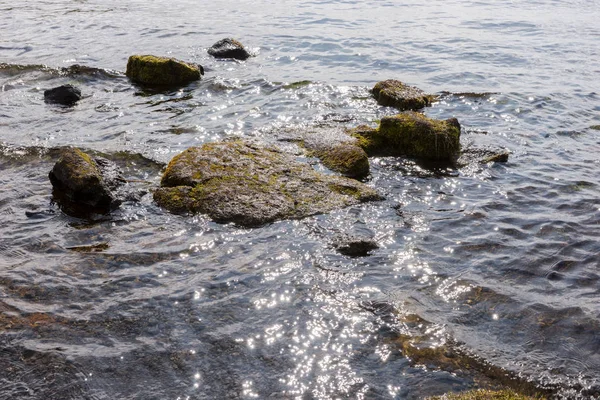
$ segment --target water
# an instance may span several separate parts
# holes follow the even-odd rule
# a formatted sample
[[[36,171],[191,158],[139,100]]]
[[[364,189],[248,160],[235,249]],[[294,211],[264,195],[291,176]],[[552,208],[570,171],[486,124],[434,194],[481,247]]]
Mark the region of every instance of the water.
[[[0,179],[0,398],[123,399],[303,398],[418,399],[447,392],[505,384],[526,391],[546,389],[554,398],[597,398],[600,388],[600,313],[598,159],[600,131],[589,128],[600,123],[599,1],[420,2],[296,1],[147,2],[36,1],[0,3],[0,130],[1,134]],[[472,165],[453,171],[433,171],[401,158],[372,158],[369,183],[387,199],[298,221],[283,221],[252,230],[217,224],[202,216],[173,216],[159,209],[148,195],[104,219],[92,222],[67,217],[51,201],[50,171],[61,146],[73,145],[114,158],[141,190],[158,184],[162,164],[187,147],[236,135],[276,142],[284,128],[336,122],[348,126],[371,123],[395,110],[377,106],[367,92],[377,81],[392,77],[443,96],[425,114],[437,118],[457,117],[463,126],[462,145],[497,146],[511,151],[508,164]],[[129,54],[167,55],[202,64],[207,72],[202,81],[168,93],[148,93],[130,83],[123,73]],[[381,247],[369,256],[351,259],[337,253],[330,243],[342,232],[372,236]],[[214,61],[205,49],[228,35],[237,38],[258,55],[244,63]],[[43,104],[43,90],[68,83],[79,85],[86,99],[70,110]],[[413,348],[442,350],[428,359]]]

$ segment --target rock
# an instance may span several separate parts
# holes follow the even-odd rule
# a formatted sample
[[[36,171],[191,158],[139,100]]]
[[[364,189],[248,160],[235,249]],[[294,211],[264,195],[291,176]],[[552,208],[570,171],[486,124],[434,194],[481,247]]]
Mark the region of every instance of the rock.
[[[65,213],[78,217],[93,214],[105,214],[118,207],[120,203],[112,192],[123,180],[117,172],[117,167],[108,160],[100,158],[93,158],[75,147],[64,150],[60,158],[48,175],[53,186],[53,197]]]
[[[376,242],[372,239],[365,237],[357,236],[343,235],[336,238],[333,243],[334,248],[341,254],[351,257],[364,257],[369,255],[371,251],[378,249],[379,247]]]
[[[230,38],[226,38],[216,42],[213,46],[208,49],[208,54],[209,54],[216,58],[244,60],[248,59],[251,55],[244,47],[240,42],[234,39]]]
[[[372,90],[372,94],[380,105],[395,107],[401,111],[408,110],[416,111],[430,105],[436,96],[428,95],[418,88],[406,85],[400,81],[396,80],[386,80],[377,83]]]
[[[314,156],[318,157],[325,166],[330,169],[348,177],[358,179],[362,179],[368,176],[370,171],[368,156],[364,150],[359,146],[355,144],[347,142],[344,142],[311,152]]]
[[[590,126],[590,129],[595,130],[600,130],[600,125],[594,125]]]
[[[489,147],[469,147],[462,150],[459,157],[456,162],[457,166],[462,167],[469,165],[477,164],[497,163],[501,162],[503,163],[508,162],[510,152],[504,149]]]
[[[446,121],[431,119],[419,113],[413,112],[405,112],[398,115],[383,117],[377,129],[364,126],[359,126],[349,132],[358,139],[359,144],[369,156],[405,156],[431,160],[448,161],[454,161],[460,151],[460,125],[454,117]]]
[[[364,202],[381,199],[374,189],[352,179],[318,173],[307,164],[298,162],[290,155],[270,147],[263,147],[253,143],[237,140],[224,142],[208,143],[200,147],[192,147],[172,159],[166,169],[161,181],[161,188],[155,191],[154,198],[159,205],[174,213],[198,212],[206,214],[218,222],[232,222],[241,226],[258,226],[279,220],[301,218]]]
[[[184,85],[193,81],[200,80],[202,71],[201,67],[184,62],[173,58],[159,57],[151,55],[131,55],[128,60],[126,74],[131,80],[137,83],[154,86],[171,86]]]
[[[68,84],[69,85],[65,85],[50,89],[44,91],[44,99],[46,103],[59,104],[67,106],[71,106],[73,105],[82,98],[80,89],[72,85]]]

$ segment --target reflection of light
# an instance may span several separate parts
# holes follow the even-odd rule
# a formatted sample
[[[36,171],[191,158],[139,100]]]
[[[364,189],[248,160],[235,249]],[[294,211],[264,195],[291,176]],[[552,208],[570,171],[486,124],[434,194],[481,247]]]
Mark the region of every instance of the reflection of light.
[[[247,380],[242,383],[242,395],[247,397],[256,398],[258,397],[258,394],[253,391],[253,382],[248,380]]]
[[[492,315],[493,320],[497,320],[499,319],[499,315],[495,313],[495,314]]]
[[[444,301],[448,303],[452,301],[456,302],[456,300],[463,294],[471,291],[472,287],[471,285],[460,284],[455,280],[449,278],[445,280],[440,284],[436,290],[436,294],[441,297]]]

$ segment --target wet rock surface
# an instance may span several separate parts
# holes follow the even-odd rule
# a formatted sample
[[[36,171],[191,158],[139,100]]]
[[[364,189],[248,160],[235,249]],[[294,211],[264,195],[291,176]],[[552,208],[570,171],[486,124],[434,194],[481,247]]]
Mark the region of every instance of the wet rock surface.
[[[151,86],[172,86],[183,85],[201,79],[202,69],[201,67],[182,61],[173,58],[161,57],[150,55],[131,55],[128,60],[126,74],[133,82]]]
[[[49,178],[53,186],[53,197],[65,213],[74,216],[83,216],[96,213],[105,214],[118,207],[121,201],[117,199],[113,191],[123,182],[118,167],[109,160],[99,157],[94,158],[76,148],[68,148],[63,150],[61,156],[49,174]]]
[[[405,84],[400,81],[391,79],[383,81],[377,83],[371,91],[374,97],[380,105],[394,107],[401,111],[410,110],[416,111],[428,106],[430,106],[435,97],[427,94],[420,89]]]
[[[230,38],[226,38],[221,40],[220,40],[211,46],[208,50],[208,54],[216,58],[226,59],[230,59],[245,60],[252,56],[244,47],[240,42],[234,39]]]
[[[406,112],[396,115],[383,117],[378,128],[371,128],[367,126],[359,126],[349,132],[358,139],[359,145],[366,151],[369,156],[405,156],[433,160],[447,161],[452,162],[458,157],[460,146],[460,125],[455,118],[445,120],[435,120],[415,112]]]
[[[190,212],[206,214],[218,222],[231,222],[243,226],[258,226],[278,220],[300,218],[333,210],[362,202],[381,199],[375,190],[357,181],[344,177],[320,174],[308,165],[297,161],[293,157],[274,148],[244,141],[232,141],[211,143],[188,149],[174,158],[169,164],[161,180],[161,188],[155,191],[154,198],[157,203],[171,212],[180,213]]]
[[[68,84],[69,85],[63,85],[55,88],[49,89],[44,91],[44,99],[46,103],[57,104],[68,106],[71,106],[78,102],[82,97],[80,89],[72,85]]]

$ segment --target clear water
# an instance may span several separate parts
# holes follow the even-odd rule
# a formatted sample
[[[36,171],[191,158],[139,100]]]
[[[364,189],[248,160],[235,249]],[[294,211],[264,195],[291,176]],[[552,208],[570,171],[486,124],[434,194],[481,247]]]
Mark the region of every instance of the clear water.
[[[0,399],[212,399],[216,398],[383,399],[418,399],[447,392],[507,383],[488,372],[497,368],[513,377],[512,387],[546,386],[555,398],[592,398],[600,392],[599,158],[600,114],[600,2],[595,0],[372,2],[350,1],[226,1],[202,3],[190,1],[0,1],[0,181]],[[349,126],[373,122],[395,111],[376,105],[367,92],[378,80],[396,78],[442,96],[425,114],[437,118],[457,117],[463,126],[462,144],[501,146],[512,152],[507,164],[472,165],[446,173],[427,170],[405,159],[372,158],[370,183],[387,199],[298,221],[284,221],[252,230],[217,224],[201,216],[173,216],[159,209],[147,194],[140,203],[126,203],[112,216],[94,223],[67,217],[52,202],[48,175],[61,146],[72,145],[111,156],[142,189],[158,184],[162,164],[185,148],[237,134],[272,141],[280,139],[284,128],[334,121]],[[142,53],[171,56],[203,64],[207,75],[199,82],[169,93],[148,93],[130,83],[123,73],[129,55]],[[401,346],[407,340],[422,348],[457,347],[482,363],[472,368],[449,368],[438,360],[419,362]],[[372,236],[381,247],[367,257],[351,259],[336,252],[330,244],[340,232]],[[206,54],[206,47],[229,35],[245,43],[257,56],[243,63],[215,61]],[[70,110],[44,104],[42,90],[68,83],[79,85],[86,99]],[[64,70],[74,64],[97,69]],[[307,80],[312,83],[290,88],[291,83]]]

